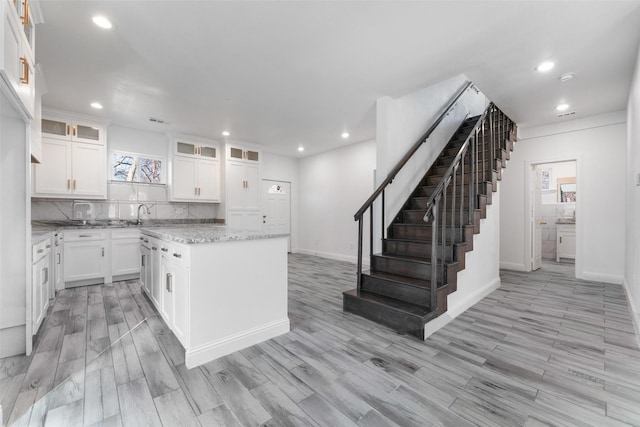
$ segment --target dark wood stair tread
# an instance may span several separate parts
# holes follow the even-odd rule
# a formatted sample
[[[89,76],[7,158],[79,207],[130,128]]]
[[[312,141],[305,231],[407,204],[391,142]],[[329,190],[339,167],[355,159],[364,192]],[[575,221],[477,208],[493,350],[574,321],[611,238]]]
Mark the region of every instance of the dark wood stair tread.
[[[374,277],[381,278],[387,280],[401,283],[428,289],[431,289],[431,282],[427,280],[418,279],[384,272],[374,271],[366,271],[362,273]],[[437,287],[440,288],[447,285],[445,284],[441,284]]]
[[[344,291],[343,294],[365,300],[401,311],[427,320],[426,318],[435,317],[436,312],[429,309],[431,308],[412,304],[407,302],[365,291],[359,291],[356,289],[351,289],[353,290]]]

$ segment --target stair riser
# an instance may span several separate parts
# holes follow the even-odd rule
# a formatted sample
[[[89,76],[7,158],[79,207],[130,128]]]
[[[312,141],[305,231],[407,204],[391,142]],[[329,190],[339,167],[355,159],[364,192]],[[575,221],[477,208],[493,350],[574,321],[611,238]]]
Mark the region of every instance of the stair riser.
[[[383,253],[391,255],[413,257],[428,259],[430,259],[432,246],[430,242],[418,243],[418,242],[385,240],[383,243]],[[452,247],[449,245],[444,247],[445,259],[447,262],[455,261],[454,255],[456,253],[456,247]],[[441,259],[442,255],[442,245],[437,246],[438,255]]]
[[[382,324],[399,332],[412,335],[422,340],[424,339],[424,325],[421,319],[406,313],[399,312],[390,307],[385,306],[349,295],[343,294],[343,311],[355,314],[375,322]]]
[[[392,224],[389,229],[388,234],[389,239],[390,238],[412,240],[431,242],[432,234],[431,227],[418,226],[408,225]],[[457,229],[449,228],[446,230],[447,240],[452,238],[457,242],[461,242],[464,238],[464,229],[456,228]],[[439,230],[439,234],[440,242],[442,236]]]
[[[420,198],[414,197],[411,199],[410,208],[412,210],[426,210],[427,206],[428,198]],[[487,196],[482,194],[481,194],[477,196],[478,203],[477,201],[476,207],[481,207],[484,202],[482,200],[483,198],[486,202]],[[460,206],[460,198],[461,194],[458,189],[455,194],[456,210],[459,210]],[[447,192],[447,202],[448,208],[447,210],[451,211],[453,193]],[[467,196],[463,195],[463,201],[462,203],[464,208],[467,209],[469,205],[469,198],[467,192]]]
[[[425,287],[420,287],[388,280],[363,274],[361,277],[361,286],[363,290],[418,305],[429,307],[430,301],[430,289]]]
[[[431,280],[431,274],[432,266],[429,264],[414,262],[407,260],[399,260],[380,257],[374,255],[371,259],[371,270],[381,272],[404,276],[424,280]],[[455,276],[457,272],[457,264],[453,263],[447,264],[444,272],[445,277],[442,276],[443,272],[440,266],[436,269],[436,280],[439,285],[447,283],[447,277]]]
[[[476,173],[478,177],[481,182],[486,181],[490,181],[494,184],[498,181],[498,172],[494,170],[490,171],[486,171],[477,171]],[[442,175],[431,175],[423,179],[424,184],[429,185],[438,185],[442,179]],[[467,184],[469,179],[470,174],[465,174],[464,181]]]
[[[425,212],[421,211],[404,211],[402,219],[404,224],[425,224],[424,220],[423,220]],[[468,224],[468,211],[466,208],[463,214],[462,223],[460,219],[459,209],[454,216],[453,221],[454,221],[453,225],[455,226],[464,225]],[[451,211],[447,209],[446,221],[447,225],[451,225],[452,218],[451,217]],[[438,221],[438,225],[441,225],[442,219],[442,212],[440,212],[439,220]]]
[[[435,186],[419,186],[414,192],[413,197],[430,197],[435,189]],[[488,195],[496,187],[490,182],[485,181],[479,183],[478,190],[479,194]],[[464,187],[464,195],[468,200],[469,190],[469,184],[465,182]],[[459,197],[461,192],[462,186],[458,183],[455,188],[456,192],[456,196]],[[449,196],[452,196],[454,187],[453,185],[449,185],[447,191]]]
[[[441,158],[438,158],[432,167],[430,168],[429,173],[438,174],[444,174],[449,168],[454,159],[453,157],[445,157]],[[483,163],[481,158],[476,164],[476,167],[480,168],[484,165],[486,169],[493,167],[493,169],[497,170],[503,167],[502,161],[498,157],[492,162],[487,158]],[[465,167],[465,172],[469,172],[469,164],[465,162],[464,169]],[[457,172],[459,178],[460,166]]]

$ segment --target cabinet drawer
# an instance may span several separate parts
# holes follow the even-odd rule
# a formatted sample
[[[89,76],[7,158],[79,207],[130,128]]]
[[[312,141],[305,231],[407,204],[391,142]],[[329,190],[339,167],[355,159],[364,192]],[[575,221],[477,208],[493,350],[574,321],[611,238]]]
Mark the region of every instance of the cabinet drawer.
[[[84,231],[65,231],[64,236],[65,242],[80,241],[106,240],[106,232],[103,230],[86,230]]]
[[[46,239],[32,246],[32,262],[37,262],[42,258],[50,253],[51,249],[51,243],[50,239]]]
[[[111,231],[111,235],[112,239],[137,239],[141,237],[140,233],[138,229],[124,229],[122,230],[113,230]]]
[[[185,268],[189,268],[189,249],[187,246],[173,243],[168,243],[161,240],[159,249],[163,257],[166,261],[174,263],[180,266]]]

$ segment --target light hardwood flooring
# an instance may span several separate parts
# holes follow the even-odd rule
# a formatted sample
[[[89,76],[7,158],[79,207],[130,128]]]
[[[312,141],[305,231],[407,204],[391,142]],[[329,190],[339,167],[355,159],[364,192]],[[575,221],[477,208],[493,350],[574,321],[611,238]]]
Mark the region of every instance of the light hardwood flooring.
[[[60,292],[37,338],[33,355],[0,360],[0,396],[5,422],[11,425],[81,426],[85,425],[244,426],[431,426],[518,426],[572,425],[585,426],[640,425],[640,354],[622,286],[573,280],[573,265],[545,263],[542,270],[530,274],[502,271],[502,286],[423,343],[343,311],[341,291],[354,287],[354,264],[295,254],[289,258],[289,295],[290,333],[190,370],[185,368],[181,347],[134,281],[72,289]]]

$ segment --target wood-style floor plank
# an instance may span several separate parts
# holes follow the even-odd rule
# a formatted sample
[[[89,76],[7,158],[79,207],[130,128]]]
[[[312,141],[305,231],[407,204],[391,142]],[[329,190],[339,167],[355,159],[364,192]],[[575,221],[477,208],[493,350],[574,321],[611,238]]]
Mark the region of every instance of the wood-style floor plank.
[[[341,291],[354,288],[355,265],[304,255],[289,255],[289,314],[292,332],[188,370],[184,364],[184,350],[135,281],[60,290],[36,339],[32,356],[0,359],[0,396],[5,424],[30,425],[136,426],[140,425],[267,426],[470,426],[640,425],[640,353],[623,287],[574,279],[572,265],[545,262],[541,270],[531,273],[501,271],[501,287],[423,342],[343,311]]]

